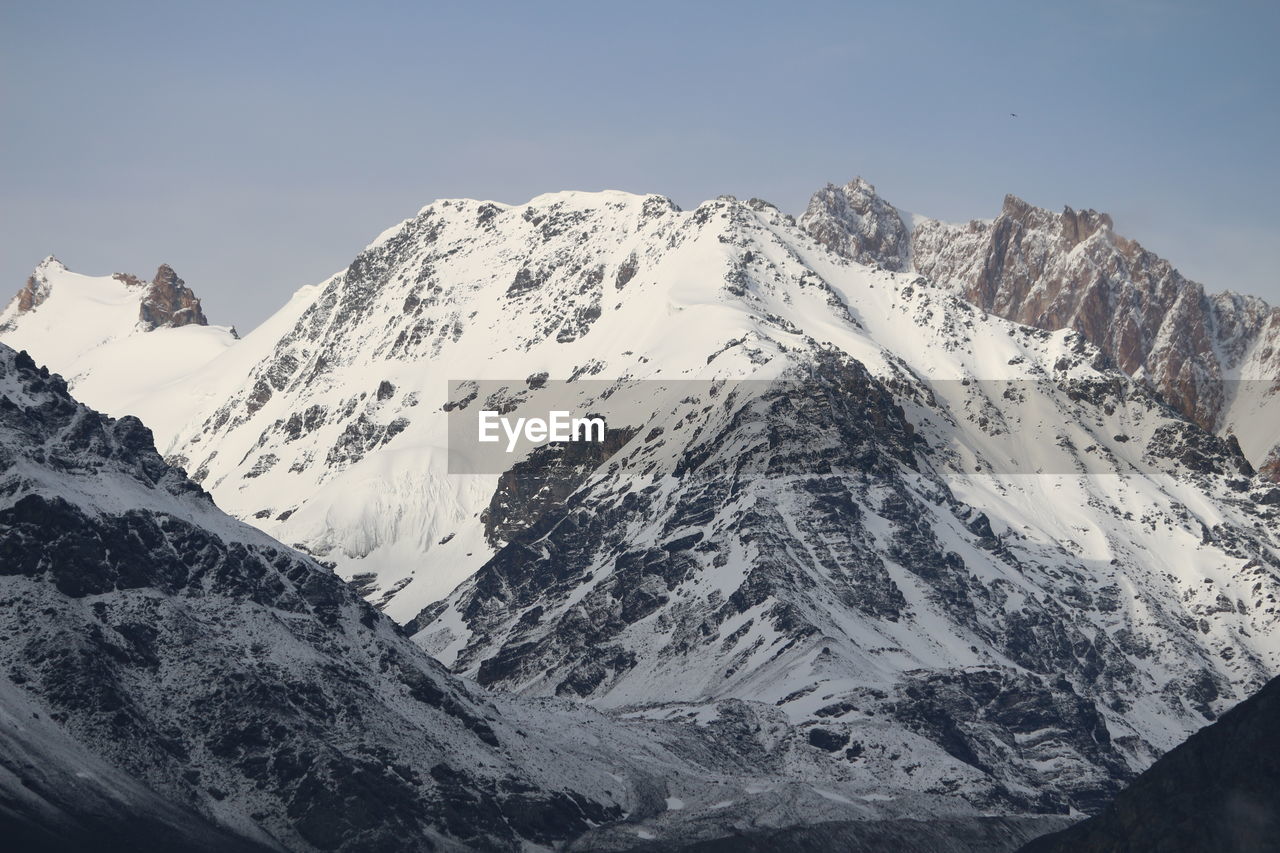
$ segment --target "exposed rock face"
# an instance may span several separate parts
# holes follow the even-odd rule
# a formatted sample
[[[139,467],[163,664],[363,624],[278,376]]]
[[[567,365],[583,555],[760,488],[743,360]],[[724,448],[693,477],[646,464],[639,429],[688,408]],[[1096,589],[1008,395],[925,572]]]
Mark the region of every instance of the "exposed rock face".
[[[842,187],[829,185],[813,195],[806,211],[799,220],[801,226],[822,245],[841,256],[865,264],[877,264],[896,271],[903,270],[907,263],[910,248],[908,231],[898,211],[876,193],[874,186],[859,177]]]
[[[207,320],[202,311],[200,301],[169,265],[161,264],[147,289],[146,295],[140,306],[139,321],[153,329],[161,326],[178,327],[190,324],[207,325]]]
[[[500,548],[521,531],[531,528],[547,512],[559,509],[588,476],[631,439],[635,429],[620,428],[606,431],[605,440],[597,443],[587,442],[551,443],[535,449],[528,457],[503,474],[488,507],[482,515],[486,539],[493,548]]]
[[[50,288],[46,272],[51,269],[65,269],[60,262],[52,256],[47,256],[27,280],[25,284],[13,298],[4,313],[5,321],[0,324],[0,333],[8,331],[21,315],[31,311],[43,303],[49,295]]]
[[[41,304],[48,295],[48,289],[46,283],[33,275],[28,278],[22,290],[15,296],[18,312],[27,312]]]
[[[1154,763],[1097,816],[1057,833],[1036,840],[1022,848],[1021,853],[1111,853],[1115,851],[1161,851],[1165,853],[1262,853],[1280,850],[1280,679],[1275,680]]]
[[[1008,195],[997,219],[952,225],[924,219],[909,232],[911,267],[939,284],[957,283],[968,300],[999,316],[1047,330],[1072,329],[1083,334],[1129,375],[1141,377],[1162,395],[1166,402],[1208,431],[1235,428],[1226,408],[1237,394],[1232,382],[1241,377],[1280,383],[1280,311],[1259,299],[1232,293],[1208,295],[1200,284],[1186,279],[1167,261],[1114,232],[1111,217],[1093,210],[1050,212]],[[801,223],[814,238],[846,257],[898,269],[906,257],[907,231],[892,208],[859,179],[844,188],[827,187],[815,194]],[[1272,444],[1254,450],[1260,459]]]
[[[1223,365],[1215,352],[1213,307],[1200,285],[1185,279],[1166,261],[1113,233],[1111,217],[1091,210],[1051,213],[1008,195],[1000,215],[990,224],[971,224],[964,229],[924,222],[913,237],[915,268],[938,282],[963,281],[966,297],[985,310],[1038,328],[1077,330],[1101,348],[1126,374],[1144,374],[1172,405],[1206,429],[1215,430],[1223,402]]]
[[[1280,482],[1280,445],[1272,450],[1264,460],[1258,471],[1260,476],[1273,482]]]

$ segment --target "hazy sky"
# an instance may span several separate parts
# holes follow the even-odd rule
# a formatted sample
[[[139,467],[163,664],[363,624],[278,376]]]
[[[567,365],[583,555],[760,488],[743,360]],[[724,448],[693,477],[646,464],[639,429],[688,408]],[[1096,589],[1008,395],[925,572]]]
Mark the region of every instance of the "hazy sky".
[[[668,194],[686,208],[721,193],[763,197],[797,214],[815,188],[862,174],[898,206],[950,221],[995,216],[1007,191],[1047,207],[1091,207],[1112,212],[1117,226],[1210,287],[1258,293],[1280,304],[1280,171],[1276,152],[1280,128],[1280,3],[1079,0],[1069,3],[1009,2],[760,3],[738,2],[547,3],[85,2],[0,0],[0,301],[16,290],[39,259],[52,252],[78,272],[150,274],[161,261],[171,263],[203,299],[210,319],[246,331],[283,303],[290,291],[342,269],[372,237],[437,197],[467,196],[519,203],[546,190],[611,188]]]

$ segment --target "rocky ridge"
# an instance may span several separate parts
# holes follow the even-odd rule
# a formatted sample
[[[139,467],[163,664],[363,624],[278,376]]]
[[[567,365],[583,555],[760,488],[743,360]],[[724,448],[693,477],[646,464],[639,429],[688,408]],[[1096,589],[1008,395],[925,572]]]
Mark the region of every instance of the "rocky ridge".
[[[1263,462],[1278,448],[1256,404],[1273,397],[1280,384],[1280,311],[1257,298],[1229,292],[1208,295],[1203,286],[1182,276],[1170,263],[1114,231],[1111,216],[1093,210],[1050,212],[1009,195],[995,220],[954,225],[926,219],[916,221],[884,202],[864,180],[858,178],[843,187],[829,186],[815,194],[800,223],[810,235],[843,256],[897,270],[915,270],[938,284],[955,284],[970,302],[999,316],[1046,330],[1073,329],[1095,344],[1125,372],[1150,384],[1169,404],[1208,431],[1241,432],[1252,460],[1271,475],[1275,462]]]
[[[114,273],[109,278],[138,293],[138,306],[137,321],[141,330],[148,331],[163,327],[176,328],[188,325],[209,325],[199,299],[169,265],[161,264],[152,280],[148,282],[128,273]],[[0,333],[16,329],[20,317],[40,307],[53,291],[51,280],[68,271],[55,257],[49,255],[37,268],[0,315]]]
[[[200,301],[168,264],[162,264],[149,284],[139,310],[139,321],[149,329],[154,329],[162,326],[176,328],[189,324],[208,325],[207,320],[202,310]]]
[[[594,800],[561,788],[501,745],[524,739],[487,699],[471,693],[403,640],[394,627],[327,570],[218,512],[207,494],[155,454],[148,431],[135,419],[109,420],[72,401],[61,378],[6,348],[0,351],[0,566],[4,600],[4,698],[20,693],[29,719],[71,738],[111,769],[106,778],[84,775],[89,790],[141,782],[181,814],[196,814],[248,849],[368,849],[394,843],[405,849],[508,849],[523,839],[545,842],[622,813],[617,796]],[[67,822],[85,821],[75,801],[50,807],[59,790],[30,783],[5,812],[58,837]],[[45,744],[17,721],[13,737],[38,756]],[[51,770],[23,765],[9,768],[19,783]],[[572,775],[574,761],[566,756],[559,769]],[[183,835],[194,830],[182,823],[169,830]]]

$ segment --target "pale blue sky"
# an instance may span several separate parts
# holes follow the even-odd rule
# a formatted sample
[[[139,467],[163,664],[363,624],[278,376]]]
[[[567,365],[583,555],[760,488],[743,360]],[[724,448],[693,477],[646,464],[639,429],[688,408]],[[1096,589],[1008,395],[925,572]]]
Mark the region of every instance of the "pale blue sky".
[[[1070,3],[998,2],[770,3],[732,2],[558,3],[74,2],[0,2],[0,300],[17,289],[38,259],[52,252],[78,272],[151,271],[164,260],[201,294],[211,320],[249,329],[282,303],[289,292],[343,267],[375,235],[436,197],[466,196],[520,202],[546,190],[611,188],[668,194],[685,208],[722,193],[766,198],[795,213],[821,184],[862,174],[898,206],[951,221],[995,215],[1006,191],[1053,209],[1065,204],[1110,211],[1120,232],[1138,239],[1211,288],[1255,292],[1280,304],[1280,169],[1275,158],[1280,119],[1280,3],[1074,0]]]

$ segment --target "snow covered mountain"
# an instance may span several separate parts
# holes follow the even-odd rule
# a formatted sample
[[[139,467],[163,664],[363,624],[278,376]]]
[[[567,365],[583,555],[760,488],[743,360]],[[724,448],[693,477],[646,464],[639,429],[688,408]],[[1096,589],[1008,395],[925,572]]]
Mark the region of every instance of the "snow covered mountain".
[[[1280,439],[1274,426],[1280,417],[1280,310],[1255,297],[1228,292],[1209,295],[1200,284],[1185,279],[1170,263],[1114,232],[1111,217],[1093,210],[1050,212],[1008,195],[997,219],[953,225],[903,213],[884,201],[866,181],[857,178],[842,188],[830,185],[814,195],[800,223],[819,242],[845,257],[895,270],[914,270],[941,285],[955,284],[969,301],[1002,317],[1048,330],[1074,329],[1101,348],[1121,370],[1152,385],[1167,403],[1207,430],[1236,435],[1249,459],[1272,480],[1280,481]]]
[[[458,839],[492,850],[579,834],[594,822],[621,815],[625,786],[598,770],[567,785],[583,765],[565,753],[550,771],[522,743],[524,721],[505,714],[446,675],[334,575],[216,509],[206,494],[154,453],[147,430],[133,418],[111,421],[71,400],[62,381],[6,347],[0,350],[0,552],[3,556],[3,687],[5,734],[23,753],[6,753],[6,817],[16,812],[51,838],[95,828],[94,799],[113,804],[127,818],[107,831],[126,831],[128,819],[158,800],[170,805],[152,818],[179,841],[217,850],[228,835],[246,849],[371,848],[397,841],[401,849],[461,849]],[[461,803],[488,796],[492,810],[461,808]]]
[[[1277,666],[1275,529],[1269,494],[1234,447],[1187,423],[1106,362],[1079,334],[1038,332],[985,315],[920,278],[843,262],[797,234],[777,211],[724,199],[669,216],[680,237],[656,236],[652,253],[639,249],[629,302],[652,305],[638,315],[670,317],[671,334],[644,347],[610,333],[603,340],[623,352],[598,357],[618,378],[579,405],[619,423],[610,402],[641,380],[702,378],[705,389],[630,425],[636,435],[574,493],[565,509],[523,519],[528,526],[455,592],[414,619],[418,640],[452,666],[488,684],[527,693],[579,696],[609,707],[675,701],[671,714],[726,696],[772,701],[797,722],[821,718],[867,762],[894,755],[905,731],[946,746],[924,766],[945,767],[949,785],[990,784],[1027,806],[1090,808],[1114,780],[1144,764],[1268,678]],[[651,256],[670,262],[670,246],[720,257],[699,267],[701,289],[675,289],[669,275],[643,275]],[[625,352],[650,353],[665,343],[678,354],[636,364]],[[740,376],[781,380],[775,391],[734,384]],[[699,335],[678,328],[694,311]],[[901,784],[943,785],[928,774]]]
[[[1064,820],[981,816],[961,799],[900,793],[894,796],[788,727],[773,708],[739,702],[705,707],[703,720],[664,724],[612,717],[563,701],[520,701],[493,695],[453,678],[333,574],[247,525],[221,514],[202,490],[158,457],[147,430],[133,417],[113,421],[73,401],[61,379],[0,344],[0,711],[0,826],[9,847],[28,851],[507,850],[672,850],[707,839],[823,828],[831,839],[896,838],[915,850],[935,850],[954,832],[1004,848],[1063,825]]]
[[[764,202],[720,198],[683,212],[664,197],[561,192],[518,205],[442,200],[383,234],[339,274],[298,294],[266,324],[137,406],[160,410],[159,446],[234,515],[333,564],[448,665],[487,684],[530,695],[575,697],[644,717],[703,719],[717,702],[769,702],[784,729],[830,755],[865,783],[1002,810],[1087,810],[1105,801],[1121,782],[1279,671],[1277,490],[1253,472],[1275,437],[1226,390],[1236,377],[1269,381],[1275,313],[1246,298],[1219,297],[1199,316],[1197,287],[1111,231],[1097,214],[1054,215],[1012,204],[1003,223],[949,226],[903,215],[860,183],[821,191],[800,223]],[[486,402],[520,415],[564,397],[607,418],[615,440],[598,458],[545,450],[512,459],[508,472],[461,474],[447,421]],[[1112,290],[1152,309],[1111,313],[1142,335],[1101,331],[1083,319]],[[1198,316],[1213,334],[1186,352]]]

